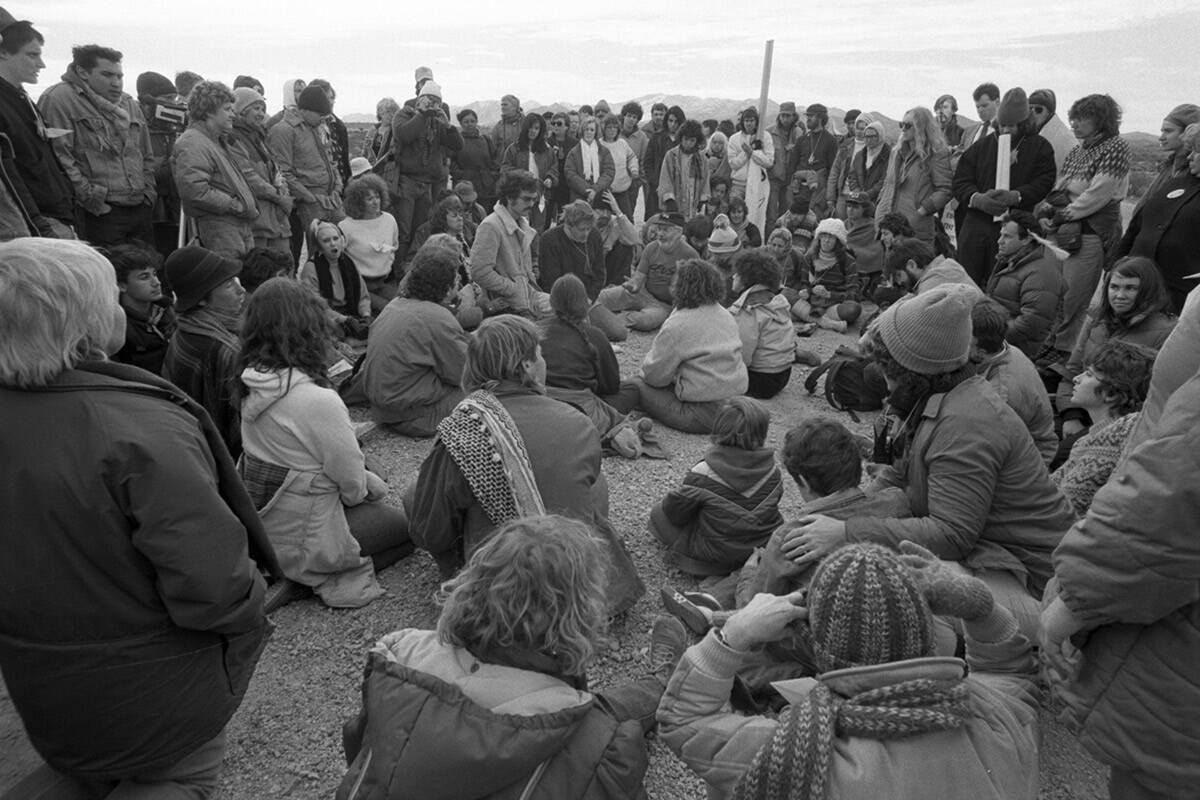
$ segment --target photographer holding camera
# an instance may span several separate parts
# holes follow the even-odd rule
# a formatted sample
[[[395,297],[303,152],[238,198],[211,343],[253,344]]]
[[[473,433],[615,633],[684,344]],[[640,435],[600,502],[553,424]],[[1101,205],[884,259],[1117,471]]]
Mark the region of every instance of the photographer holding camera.
[[[136,82],[138,101],[148,124],[157,196],[152,217],[154,232],[155,248],[164,258],[177,248],[180,214],[180,200],[171,169],[171,157],[177,137],[187,126],[186,106],[177,93],[174,84],[162,74],[150,71],[139,75]]]

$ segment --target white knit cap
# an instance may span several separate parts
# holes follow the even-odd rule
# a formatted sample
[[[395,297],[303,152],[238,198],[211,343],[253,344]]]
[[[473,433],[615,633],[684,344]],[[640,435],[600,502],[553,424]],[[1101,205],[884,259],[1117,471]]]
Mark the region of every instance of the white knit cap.
[[[840,241],[844,247],[847,244],[848,234],[844,223],[839,219],[830,217],[820,221],[815,231],[815,235],[818,236],[823,233],[832,235]]]

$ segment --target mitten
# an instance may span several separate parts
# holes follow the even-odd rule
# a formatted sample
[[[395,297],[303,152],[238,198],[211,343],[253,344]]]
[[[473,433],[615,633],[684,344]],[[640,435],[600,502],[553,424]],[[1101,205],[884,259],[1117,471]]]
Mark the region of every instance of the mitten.
[[[907,540],[900,543],[900,559],[907,567],[926,598],[932,612],[937,615],[971,620],[980,619],[990,614],[994,606],[994,599],[988,586],[978,579],[960,572],[920,545]]]

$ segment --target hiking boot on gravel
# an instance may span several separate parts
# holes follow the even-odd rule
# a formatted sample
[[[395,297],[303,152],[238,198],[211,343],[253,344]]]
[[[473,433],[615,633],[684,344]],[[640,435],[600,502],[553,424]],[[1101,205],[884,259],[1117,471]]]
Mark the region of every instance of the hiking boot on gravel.
[[[311,596],[313,592],[311,588],[286,578],[282,578],[266,588],[264,600],[264,613],[269,614],[294,601]]]
[[[656,617],[652,626],[649,653],[649,659],[652,673],[666,683],[689,644],[689,636],[682,623],[673,617],[662,615]]]
[[[711,626],[711,612],[722,610],[720,604],[710,595],[700,592],[682,592],[665,586],[660,592],[664,608],[667,612],[680,621],[694,634],[698,636],[705,634]]]

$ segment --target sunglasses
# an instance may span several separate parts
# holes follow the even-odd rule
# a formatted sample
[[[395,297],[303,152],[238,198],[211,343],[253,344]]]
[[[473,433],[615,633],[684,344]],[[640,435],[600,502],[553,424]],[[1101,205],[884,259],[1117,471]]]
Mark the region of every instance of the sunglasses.
[[[879,138],[879,134],[872,132],[873,133],[868,133],[864,134],[864,138]]]
[[[900,124],[900,128],[904,130],[910,130],[914,128],[914,123],[907,121],[902,121]]]
[[[1033,113],[1038,113],[1038,114],[1046,112],[1046,107],[1039,105],[1031,105],[1030,108]]]
[[[550,123],[552,127],[563,127],[565,123],[561,121],[554,121]]]

